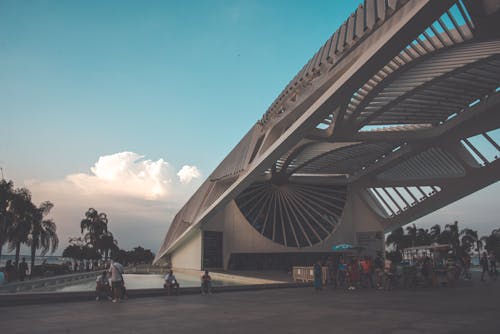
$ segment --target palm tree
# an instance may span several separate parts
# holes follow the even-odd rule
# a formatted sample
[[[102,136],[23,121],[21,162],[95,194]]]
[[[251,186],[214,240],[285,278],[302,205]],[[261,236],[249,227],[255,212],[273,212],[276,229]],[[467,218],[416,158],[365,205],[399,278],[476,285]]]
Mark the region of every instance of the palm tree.
[[[445,230],[449,232],[449,240],[456,255],[459,250],[460,242],[459,238],[459,234],[458,221],[456,221],[452,224],[446,224],[445,226]]]
[[[438,240],[441,233],[441,226],[438,224],[436,224],[430,228],[430,235],[433,241],[433,242],[438,243]]]
[[[432,243],[432,238],[429,232],[429,230],[421,228],[419,228],[416,233],[416,246],[420,246],[429,245]]]
[[[407,235],[406,237],[408,241],[408,244],[412,246],[410,247],[414,247],[416,243],[417,237],[417,229],[414,223],[410,226],[408,226],[406,227]]]
[[[13,219],[12,224],[8,231],[9,251],[15,250],[15,263],[16,269],[19,262],[20,248],[21,244],[27,242],[29,233],[31,228],[31,224],[35,207],[31,201],[31,195],[28,189],[25,188],[15,189],[11,205]]]
[[[484,242],[484,248],[489,252],[490,252],[494,253],[496,257],[500,257],[500,229],[495,229],[489,234],[491,235],[481,238]]]
[[[396,252],[400,253],[401,246],[403,246],[405,237],[403,228],[399,227],[391,232],[387,237],[386,242],[387,245],[392,246],[395,248]]]
[[[50,212],[54,205],[49,201],[47,201],[42,203],[39,207],[35,209],[33,216],[30,234],[30,238],[28,240],[28,244],[31,248],[31,268],[34,268],[35,258],[37,249],[41,249],[41,256],[45,255],[50,249],[52,254],[57,249],[59,241],[56,231],[56,223],[51,219],[44,219]]]
[[[80,225],[82,234],[85,231],[87,231],[84,237],[85,242],[92,245],[92,246],[101,251],[104,249],[99,246],[100,242],[99,241],[108,231],[107,225],[108,223],[108,219],[106,213],[100,213],[96,210],[90,207],[85,214],[85,218],[81,221]]]
[[[13,198],[13,193],[14,191],[13,186],[13,182],[11,181],[0,180],[0,259],[2,254],[2,249],[5,244],[8,240],[8,236],[9,230],[12,224],[11,202]]]

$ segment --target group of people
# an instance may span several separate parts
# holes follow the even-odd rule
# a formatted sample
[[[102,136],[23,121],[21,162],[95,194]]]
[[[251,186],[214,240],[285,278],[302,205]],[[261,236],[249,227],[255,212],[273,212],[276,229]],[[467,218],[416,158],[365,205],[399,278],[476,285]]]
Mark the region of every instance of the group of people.
[[[163,287],[167,290],[167,295],[178,294],[178,290],[180,286],[171,268],[167,273],[164,278],[164,283]],[[201,277],[201,293],[204,295],[212,293],[212,284],[211,277],[206,269]]]
[[[424,256],[414,259],[411,264],[398,264],[382,257],[380,253],[374,258],[368,256],[356,257],[358,256],[346,257],[341,256],[337,258],[329,257],[325,260],[320,260],[315,263],[313,268],[314,278],[314,288],[320,291],[325,283],[335,288],[343,287],[349,290],[355,290],[361,287],[383,289],[390,289],[397,286],[413,287],[420,286],[428,287],[437,285],[442,282],[451,282],[461,277],[465,279],[471,279],[471,263],[470,256],[458,259],[447,258],[446,265],[435,263],[431,256]],[[498,272],[496,266],[496,256],[492,253],[488,254],[484,252],[481,257],[480,264],[482,270],[481,281],[485,281],[485,274],[492,279],[496,279]]]
[[[125,283],[123,278],[124,268],[120,263],[116,262],[112,262],[108,270],[104,270],[96,279],[96,300],[110,300],[115,303],[120,301],[126,297],[126,292]]]
[[[1,275],[2,279],[0,279],[0,284],[12,282],[18,280],[23,281],[30,276],[30,269],[27,262],[23,257],[22,260],[17,266],[11,262],[13,261],[8,259]]]
[[[330,256],[326,261],[319,260],[314,266],[314,286],[316,290],[321,290],[324,283],[331,285],[335,288],[340,287],[345,287],[349,290],[354,290],[360,287],[383,288],[384,268],[384,261],[379,254],[374,260],[369,256],[345,258],[342,256],[336,259]],[[326,275],[323,277],[323,268],[326,268]]]
[[[69,271],[71,271],[75,273],[80,272],[86,272],[104,270],[108,268],[109,268],[110,262],[105,260],[82,260],[78,261],[74,261],[72,264],[69,260],[66,264],[69,269]]]

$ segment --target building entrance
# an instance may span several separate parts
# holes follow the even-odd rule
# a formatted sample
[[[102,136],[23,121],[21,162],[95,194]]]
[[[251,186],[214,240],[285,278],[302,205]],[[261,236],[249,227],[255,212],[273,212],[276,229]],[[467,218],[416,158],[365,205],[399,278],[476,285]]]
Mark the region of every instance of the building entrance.
[[[203,269],[214,268],[223,268],[223,233],[214,231],[203,231]]]

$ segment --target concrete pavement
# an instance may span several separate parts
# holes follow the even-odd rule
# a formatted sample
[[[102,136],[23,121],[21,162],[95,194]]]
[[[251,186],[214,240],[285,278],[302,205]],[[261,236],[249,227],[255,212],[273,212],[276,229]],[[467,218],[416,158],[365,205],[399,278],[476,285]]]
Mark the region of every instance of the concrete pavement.
[[[459,333],[500,333],[500,282],[483,283],[475,281],[468,285],[450,288],[436,288],[386,291],[366,290],[349,291],[328,289],[317,293],[311,288],[297,288],[226,293],[218,293],[208,296],[194,295],[132,299],[119,304],[104,302],[85,302],[5,307],[0,308],[0,325],[4,333],[209,333],[250,333],[254,334],[275,333]]]

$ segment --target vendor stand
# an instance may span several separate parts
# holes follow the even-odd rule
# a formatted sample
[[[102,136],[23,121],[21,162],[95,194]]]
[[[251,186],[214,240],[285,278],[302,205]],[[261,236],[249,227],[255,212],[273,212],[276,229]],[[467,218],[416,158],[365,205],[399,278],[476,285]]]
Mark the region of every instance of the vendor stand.
[[[456,265],[453,256],[450,256],[451,249],[450,245],[431,245],[405,248],[402,252],[403,258],[403,262],[406,266],[417,269],[407,271],[417,274],[416,281],[419,281],[419,277],[426,284],[424,275],[422,275],[422,267],[425,263],[426,259],[430,259],[430,268],[429,277],[433,286],[443,285],[444,284],[449,285],[453,284],[455,279]]]

